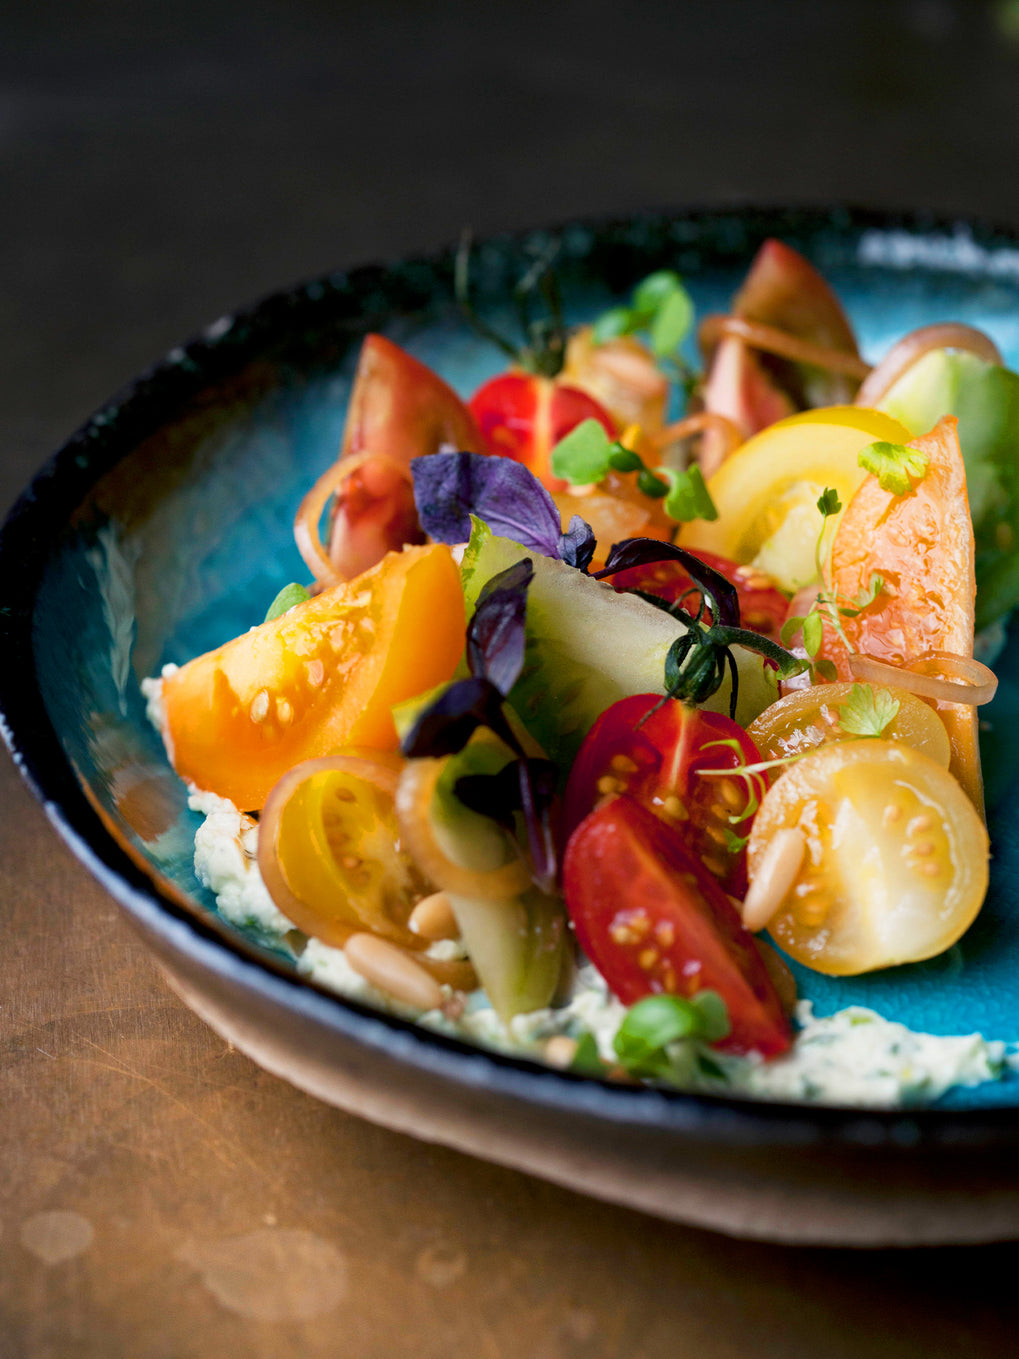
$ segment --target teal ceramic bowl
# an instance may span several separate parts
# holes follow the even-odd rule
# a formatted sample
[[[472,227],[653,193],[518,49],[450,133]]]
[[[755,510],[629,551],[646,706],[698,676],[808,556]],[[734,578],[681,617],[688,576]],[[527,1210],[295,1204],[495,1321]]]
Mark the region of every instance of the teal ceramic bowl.
[[[305,489],[336,457],[359,340],[377,329],[434,367],[465,394],[502,366],[501,355],[472,336],[451,300],[451,256],[443,254],[316,279],[214,323],[111,400],[55,455],[16,504],[0,536],[0,705],[6,742],[61,835],[124,907],[188,1002],[264,1065],[323,1097],[367,1116],[652,1211],[733,1230],[796,1239],[987,1239],[1019,1230],[1019,1079],[952,1093],[937,1107],[904,1113],[808,1107],[607,1086],[466,1046],[313,987],[270,945],[227,924],[193,874],[192,843],[197,822],[146,718],[139,680],[222,642],[260,620],[280,585],[307,575],[293,544],[291,521]],[[483,311],[497,321],[527,260],[555,239],[569,320],[591,318],[655,267],[679,269],[700,310],[722,310],[760,242],[775,235],[809,255],[840,294],[869,357],[913,326],[950,318],[987,329],[1012,364],[1019,365],[1019,235],[983,226],[844,210],[679,211],[492,239],[475,251],[475,286]],[[1004,652],[984,750],[994,855],[988,904],[962,943],[942,959],[850,981],[802,975],[802,990],[823,1014],[857,1001],[920,1030],[1019,1040],[1019,842],[1011,812],[1018,753],[1019,641],[1016,636]],[[836,1227],[817,1214],[819,1203],[842,1202]],[[889,1216],[889,1194],[913,1216]]]

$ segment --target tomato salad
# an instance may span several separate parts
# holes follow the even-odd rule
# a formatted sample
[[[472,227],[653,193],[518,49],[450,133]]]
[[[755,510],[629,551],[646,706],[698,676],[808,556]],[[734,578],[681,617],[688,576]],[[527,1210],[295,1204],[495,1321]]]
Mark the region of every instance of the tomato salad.
[[[726,315],[700,319],[700,371],[679,355],[694,313],[681,279],[664,270],[641,282],[628,303],[569,333],[553,307],[517,349],[480,326],[514,361],[465,402],[436,374],[378,334],[364,340],[338,460],[306,494],[294,531],[312,583],[286,586],[260,626],[146,685],[173,764],[210,820],[199,836],[199,872],[227,903],[238,895],[210,865],[211,828],[226,826],[240,876],[263,895],[262,923],[290,942],[302,972],[430,1023],[600,1077],[828,1097],[816,1080],[797,1086],[781,1076],[812,1045],[837,1054],[840,1033],[890,1031],[915,1073],[877,1098],[926,1097],[1000,1072],[1003,1046],[978,1039],[927,1039],[860,1009],[818,1021],[798,998],[789,960],[827,975],[850,976],[933,957],[954,945],[979,913],[989,880],[976,713],[994,693],[994,675],[973,656],[975,628],[993,629],[1019,599],[1013,540],[1019,509],[1000,451],[1003,414],[1019,388],[989,338],[962,325],[931,326],[902,339],[874,369],[864,362],[839,302],[814,268],[784,243],[766,242]],[[963,449],[953,411],[970,411]]]

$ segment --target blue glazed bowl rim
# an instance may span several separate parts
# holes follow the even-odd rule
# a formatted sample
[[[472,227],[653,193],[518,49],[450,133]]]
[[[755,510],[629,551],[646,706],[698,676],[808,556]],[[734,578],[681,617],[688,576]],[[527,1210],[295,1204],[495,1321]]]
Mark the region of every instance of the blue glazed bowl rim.
[[[523,1057],[491,1051],[336,995],[297,974],[148,876],[106,829],[84,792],[50,722],[36,677],[32,641],[34,605],[55,523],[65,522],[99,478],[131,451],[161,417],[263,352],[266,344],[320,305],[326,295],[353,324],[390,293],[393,270],[408,269],[447,287],[454,253],[449,248],[321,276],[271,294],[221,319],[144,371],[96,411],[43,466],[9,512],[0,536],[0,728],[14,760],[58,833],[140,927],[211,974],[299,1015],[320,1030],[349,1039],[455,1086],[484,1090],[546,1109],[733,1148],[779,1146],[960,1151],[1019,1146],[1019,1108],[870,1110],[756,1100],[736,1095],[692,1093],[613,1084],[550,1069]],[[1019,248],[1019,230],[978,220],[844,206],[732,204],[590,219],[491,237],[483,244],[520,250],[533,240],[577,228],[603,234],[684,221],[705,231],[752,220],[766,235],[829,229],[856,235],[868,229],[930,235],[964,232],[979,246]]]

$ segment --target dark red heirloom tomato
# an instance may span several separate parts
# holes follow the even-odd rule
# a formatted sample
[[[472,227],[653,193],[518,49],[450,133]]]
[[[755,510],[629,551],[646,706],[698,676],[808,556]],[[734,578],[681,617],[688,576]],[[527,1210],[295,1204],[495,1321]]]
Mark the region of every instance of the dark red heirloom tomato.
[[[727,1006],[731,1033],[716,1046],[735,1052],[759,1051],[765,1057],[778,1056],[791,1045],[790,1028],[757,947],[720,885],[703,869],[682,838],[628,796],[606,800],[582,822],[570,838],[564,861],[563,882],[566,906],[582,948],[618,998],[627,1006],[651,994],[666,993],[688,997],[704,989],[716,990]]]
[[[763,573],[748,565],[740,565],[716,554],[698,550],[692,554],[728,580],[737,590],[743,626],[776,641],[787,615],[788,599]],[[681,602],[684,609],[694,617],[700,600],[699,592],[683,598],[689,591],[698,589],[687,572],[678,560],[646,563],[617,573],[610,580],[616,591],[639,590],[660,597],[671,603]]]
[[[550,461],[551,450],[562,438],[583,421],[590,418],[598,420],[612,439],[617,438],[617,431],[611,418],[599,402],[585,392],[550,378],[519,372],[508,372],[490,380],[477,391],[469,402],[469,409],[479,427],[489,453],[507,456],[525,465],[553,493],[567,490],[569,483],[552,475]]]
[[[752,740],[738,724],[721,714],[691,708],[674,699],[663,700],[658,695],[637,695],[617,701],[600,715],[586,737],[573,764],[565,792],[562,823],[564,840],[603,798],[622,793],[637,801],[682,836],[694,854],[731,895],[742,897],[747,887],[745,839],[750,833],[753,809],[767,787],[760,776],[703,776],[697,771],[757,763],[761,758]]]

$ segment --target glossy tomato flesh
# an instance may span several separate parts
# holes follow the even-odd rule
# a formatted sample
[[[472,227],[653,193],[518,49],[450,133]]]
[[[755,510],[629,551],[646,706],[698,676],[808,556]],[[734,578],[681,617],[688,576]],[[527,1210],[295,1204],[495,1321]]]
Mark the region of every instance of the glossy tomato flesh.
[[[570,483],[552,475],[550,460],[552,448],[584,419],[597,419],[612,439],[616,438],[617,431],[611,418],[599,402],[587,393],[556,380],[517,372],[509,372],[493,378],[478,390],[469,403],[469,409],[479,428],[489,453],[510,457],[526,466],[553,493],[565,491]]]
[[[565,795],[563,815],[564,839],[604,798],[626,793],[681,835],[695,855],[731,895],[743,896],[747,885],[744,841],[752,823],[752,809],[764,794],[762,777],[710,776],[698,772],[756,763],[760,758],[753,742],[737,724],[724,715],[688,707],[678,701],[655,695],[635,695],[616,702],[600,715],[585,739],[571,769]]]
[[[694,555],[735,587],[739,600],[742,626],[777,641],[788,610],[788,599],[765,574],[751,566],[738,564],[714,553],[699,550]],[[617,573],[610,580],[617,592],[638,590],[681,605],[691,616],[696,616],[700,598],[692,579],[679,560],[646,563]]]
[[[630,797],[618,797],[603,802],[577,827],[566,850],[563,878],[565,901],[580,944],[616,996],[628,1006],[651,994],[675,994],[689,997],[706,988],[717,992],[727,1005],[730,1033],[717,1046],[734,1052],[758,1051],[769,1058],[788,1050],[791,1038],[788,1021],[752,936],[743,927],[735,908],[719,885],[701,866],[683,839]]]

